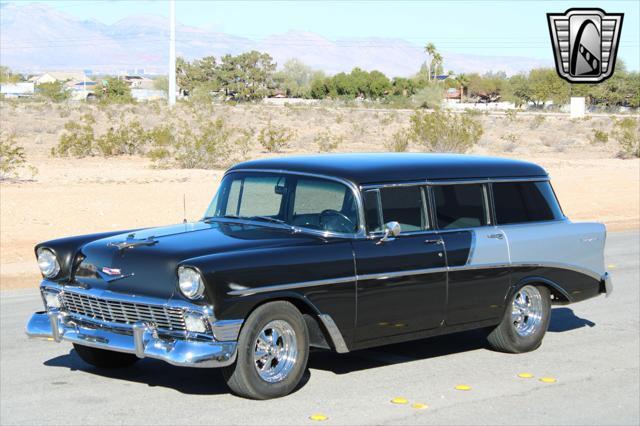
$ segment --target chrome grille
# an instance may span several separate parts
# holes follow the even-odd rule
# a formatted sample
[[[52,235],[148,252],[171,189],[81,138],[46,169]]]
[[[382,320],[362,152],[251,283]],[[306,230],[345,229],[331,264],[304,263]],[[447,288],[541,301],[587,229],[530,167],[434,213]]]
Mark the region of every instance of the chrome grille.
[[[128,302],[109,299],[103,299],[88,295],[65,291],[62,294],[62,302],[65,308],[69,313],[81,315],[101,321],[114,323],[127,324],[131,325],[139,321],[144,321],[153,323],[159,328],[174,331],[186,331],[182,309],[157,305],[152,305]]]

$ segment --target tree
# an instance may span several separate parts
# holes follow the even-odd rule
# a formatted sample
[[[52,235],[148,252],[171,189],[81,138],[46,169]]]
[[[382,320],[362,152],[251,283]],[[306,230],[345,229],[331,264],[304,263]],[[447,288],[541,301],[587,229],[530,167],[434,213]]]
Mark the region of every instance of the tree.
[[[16,83],[22,80],[21,76],[18,74],[14,74],[8,67],[4,66],[0,66],[0,83]]]
[[[56,102],[61,102],[66,100],[70,98],[70,93],[66,91],[62,82],[60,81],[56,81],[54,82],[46,83],[42,83],[37,86],[36,92],[41,96],[51,101]]]
[[[428,62],[427,71],[428,81],[432,80],[431,79],[431,74],[433,59],[435,55],[437,52],[434,43],[430,42],[424,48],[428,56]]]
[[[285,92],[288,97],[308,97],[311,86],[311,82],[314,75],[313,69],[296,59],[291,59],[285,63],[282,70],[275,73],[274,79],[278,88]]]
[[[273,86],[273,76],[276,66],[271,56],[265,53],[261,53],[256,51],[249,52],[234,56],[228,54],[223,57],[219,66],[217,76],[220,86],[227,96],[235,100],[244,101],[259,99],[266,97],[269,93],[269,89]]]
[[[111,103],[133,103],[135,101],[131,94],[131,90],[127,82],[113,77],[109,77],[97,85],[95,92],[96,95],[101,101]]]
[[[544,107],[547,101],[551,101],[555,104],[561,104],[566,103],[569,99],[569,84],[559,77],[554,69],[550,68],[538,68],[530,71],[528,77],[530,89],[530,100],[534,105]]]

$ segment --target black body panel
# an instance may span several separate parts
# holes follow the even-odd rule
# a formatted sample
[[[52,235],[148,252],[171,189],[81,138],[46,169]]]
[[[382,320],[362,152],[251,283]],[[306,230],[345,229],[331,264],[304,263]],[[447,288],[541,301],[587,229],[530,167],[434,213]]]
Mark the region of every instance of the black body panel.
[[[446,278],[444,250],[442,244],[432,244],[424,242],[438,237],[435,234],[421,234],[400,236],[390,241],[378,245],[378,239],[354,240],[353,243],[358,277],[357,296],[358,307],[356,337],[357,342],[395,334],[412,332],[439,327],[444,320],[446,308]],[[420,270],[419,273],[396,277],[392,274]],[[381,276],[365,279],[369,274],[389,274],[389,277]],[[436,273],[428,269],[440,269]]]

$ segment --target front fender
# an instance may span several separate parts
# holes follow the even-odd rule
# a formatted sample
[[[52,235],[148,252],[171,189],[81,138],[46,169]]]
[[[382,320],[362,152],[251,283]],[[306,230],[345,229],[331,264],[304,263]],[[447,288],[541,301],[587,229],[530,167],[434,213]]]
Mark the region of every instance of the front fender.
[[[57,258],[60,265],[60,271],[57,277],[50,280],[60,282],[68,281],[71,277],[73,269],[73,262],[82,246],[90,242],[120,234],[134,232],[141,229],[133,229],[129,230],[122,230],[98,233],[75,236],[67,237],[45,241],[38,244],[33,248],[37,259],[37,253],[38,249],[45,247],[53,251]]]

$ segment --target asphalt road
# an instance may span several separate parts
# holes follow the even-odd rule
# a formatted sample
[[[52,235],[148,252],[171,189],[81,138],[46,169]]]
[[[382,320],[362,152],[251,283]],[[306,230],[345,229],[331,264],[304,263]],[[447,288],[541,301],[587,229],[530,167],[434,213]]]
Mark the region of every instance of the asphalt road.
[[[486,348],[480,332],[469,332],[341,355],[318,351],[311,355],[307,383],[297,392],[285,398],[260,402],[245,400],[229,394],[217,370],[183,369],[152,360],[143,360],[133,367],[117,371],[102,371],[84,364],[72,350],[70,344],[28,340],[23,330],[29,314],[42,306],[35,290],[1,293],[0,424],[317,424],[308,417],[318,412],[328,417],[326,424],[639,424],[640,343],[639,306],[640,234],[635,232],[610,234],[607,245],[607,261],[614,278],[614,293],[610,298],[600,297],[575,305],[554,308],[550,328],[540,349],[530,354],[510,355],[493,352]],[[391,404],[393,397],[405,397],[410,404]],[[555,377],[556,383],[542,383],[539,377]],[[522,372],[532,373],[534,378],[524,379],[516,376]],[[428,404],[426,409],[412,408],[414,402]],[[455,390],[461,384],[471,386],[469,391]]]

